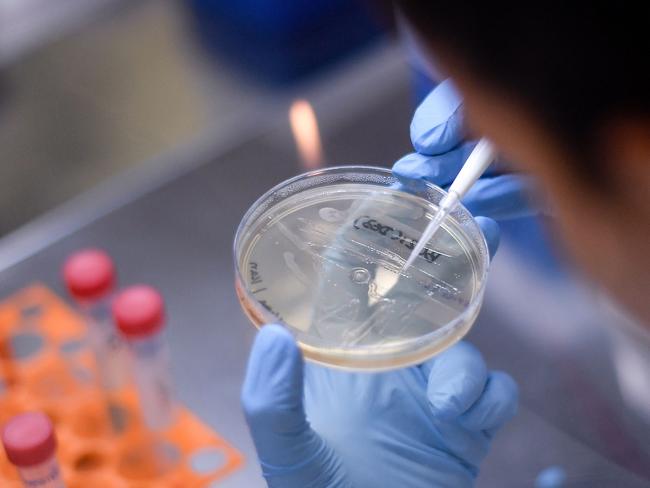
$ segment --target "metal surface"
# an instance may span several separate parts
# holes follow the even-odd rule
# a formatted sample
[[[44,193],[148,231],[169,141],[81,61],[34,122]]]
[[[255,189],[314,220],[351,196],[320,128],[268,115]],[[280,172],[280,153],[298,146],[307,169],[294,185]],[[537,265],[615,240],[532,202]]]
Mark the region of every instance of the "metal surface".
[[[283,112],[277,111],[276,128],[244,140],[235,147],[207,156],[206,146],[197,152],[188,172],[177,175],[157,188],[147,187],[138,198],[125,198],[90,217],[62,232],[48,246],[30,256],[28,251],[10,263],[0,276],[0,295],[5,295],[38,279],[63,294],[59,279],[60,266],[67,254],[81,246],[95,245],[103,247],[117,260],[122,284],[146,282],[159,287],[167,299],[174,379],[179,399],[248,456],[247,466],[222,485],[229,487],[264,486],[239,405],[239,393],[250,343],[255,332],[241,311],[233,287],[232,238],[242,215],[253,201],[274,184],[301,171]],[[650,485],[649,428],[627,408],[618,392],[602,317],[591,295],[560,272],[550,276],[519,254],[506,229],[504,244],[494,265],[484,309],[470,338],[484,352],[489,365],[512,373],[520,383],[522,407],[516,420],[499,433],[479,480],[479,487],[531,487],[537,472],[551,464],[560,464],[568,471],[568,486],[635,488]],[[321,112],[325,150],[331,162],[390,165],[394,159],[409,149],[407,129],[411,113],[407,82],[402,78],[366,86],[383,96],[372,99],[360,97],[353,104],[333,93],[320,99],[331,108]],[[20,238],[0,248],[0,256],[22,244]]]

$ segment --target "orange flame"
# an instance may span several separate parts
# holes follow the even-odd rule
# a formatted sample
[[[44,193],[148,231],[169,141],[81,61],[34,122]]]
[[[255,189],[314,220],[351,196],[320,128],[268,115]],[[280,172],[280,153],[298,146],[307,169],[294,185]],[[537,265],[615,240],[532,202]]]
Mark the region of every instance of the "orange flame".
[[[323,166],[323,154],[319,130],[317,120],[313,109],[310,103],[305,100],[300,99],[293,102],[289,110],[289,119],[295,141],[302,165],[307,169],[315,169]]]

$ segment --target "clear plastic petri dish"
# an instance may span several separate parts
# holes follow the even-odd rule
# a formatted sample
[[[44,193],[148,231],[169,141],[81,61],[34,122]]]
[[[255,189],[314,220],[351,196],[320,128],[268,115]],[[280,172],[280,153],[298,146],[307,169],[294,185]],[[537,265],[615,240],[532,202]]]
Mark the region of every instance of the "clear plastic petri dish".
[[[445,193],[442,189],[424,182],[407,191],[386,169],[364,166],[345,166],[319,170],[297,176],[274,187],[255,202],[242,219],[234,241],[235,286],[242,308],[255,326],[260,327],[267,323],[281,323],[292,332],[307,359],[330,366],[358,370],[386,370],[419,363],[446,349],[467,334],[475,320],[482,302],[489,261],[487,245],[480,229],[469,212],[460,205],[452,212],[412,266],[403,272],[402,267]]]

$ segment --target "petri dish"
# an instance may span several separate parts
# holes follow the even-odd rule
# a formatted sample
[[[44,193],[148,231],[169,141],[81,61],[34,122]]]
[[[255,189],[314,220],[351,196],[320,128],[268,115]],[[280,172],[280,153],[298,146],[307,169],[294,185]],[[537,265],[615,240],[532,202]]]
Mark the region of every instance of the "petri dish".
[[[367,166],[343,166],[318,170],[297,176],[274,187],[256,201],[242,219],[234,240],[235,286],[241,306],[253,324],[258,327],[268,323],[281,323],[292,332],[307,359],[333,367],[358,370],[386,370],[419,363],[446,349],[468,333],[481,307],[489,262],[487,245],[480,229],[469,212],[460,205],[448,217],[412,266],[403,273],[402,268],[417,240],[437,211],[437,205],[445,194],[444,190],[425,182],[407,190],[386,169]]]

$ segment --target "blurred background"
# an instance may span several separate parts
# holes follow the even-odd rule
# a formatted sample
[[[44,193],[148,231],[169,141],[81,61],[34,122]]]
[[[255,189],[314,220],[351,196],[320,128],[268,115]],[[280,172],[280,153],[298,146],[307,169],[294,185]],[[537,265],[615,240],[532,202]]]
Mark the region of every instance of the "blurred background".
[[[312,0],[308,2],[265,0],[0,0],[0,291],[3,297],[33,281],[43,281],[58,292],[60,262],[73,250],[88,245],[106,247],[122,268],[125,282],[152,281],[168,299],[174,379],[180,400],[246,455],[247,466],[222,486],[262,486],[252,446],[239,409],[239,389],[253,329],[240,311],[232,286],[231,241],[238,221],[254,199],[281,179],[328,164],[364,163],[388,167],[410,149],[408,128],[415,106],[435,83],[426,75],[411,37],[395,20],[389,2],[354,0]],[[566,471],[567,486],[650,487],[650,409],[647,338],[631,325],[624,334],[611,331],[611,324],[627,322],[559,258],[538,219],[504,223],[502,245],[493,266],[483,312],[470,338],[483,351],[490,366],[507,370],[520,382],[522,406],[518,418],[499,435],[479,480],[478,487],[533,486],[539,471],[557,463]]]
[[[316,1],[300,6],[281,2],[197,0],[175,1],[64,0],[53,3],[46,0],[0,0],[0,214],[0,236],[5,234],[85,190],[152,157],[191,142],[208,133],[226,140],[250,129],[276,108],[279,117],[286,117],[285,101],[309,90],[318,77],[330,75],[353,57],[377,50],[390,26],[390,12],[349,1]]]

